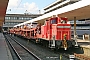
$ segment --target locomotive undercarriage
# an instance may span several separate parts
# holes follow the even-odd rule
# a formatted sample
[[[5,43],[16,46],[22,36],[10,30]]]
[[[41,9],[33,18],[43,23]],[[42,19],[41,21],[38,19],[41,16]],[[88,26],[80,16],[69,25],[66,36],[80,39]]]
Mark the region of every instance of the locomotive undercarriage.
[[[58,48],[64,48],[63,42],[65,41],[61,40],[56,40],[55,43],[55,47]],[[74,41],[70,40],[66,40],[67,45],[67,49],[68,48],[75,46],[75,41],[73,40]]]
[[[48,47],[52,49],[56,49],[65,48],[63,44],[64,40],[47,40],[39,38],[37,39],[33,39],[35,40],[31,39],[32,40],[36,42],[36,43],[40,43],[42,45]],[[75,40],[66,40],[67,46],[66,48],[68,49],[68,48],[76,46],[75,45]],[[14,34],[11,35],[17,36],[19,35]],[[22,35],[21,37],[23,37]],[[21,36],[19,36],[19,37],[20,37]]]
[[[56,49],[65,48],[63,44],[64,40],[55,40],[55,42],[52,40],[47,40],[39,38],[38,39],[38,43],[42,44],[43,45],[52,49]],[[68,49],[68,48],[76,46],[75,45],[75,41],[73,40],[66,40],[67,46],[66,48]],[[55,44],[55,45],[54,46],[54,44]]]
[[[51,45],[53,44],[53,40],[50,40],[50,45],[49,43],[50,47],[50,48],[54,48],[58,49],[63,48],[65,49],[66,48],[74,47],[75,45],[75,41],[73,40],[66,40],[67,46],[64,46],[63,44],[64,40],[55,40],[55,46]]]

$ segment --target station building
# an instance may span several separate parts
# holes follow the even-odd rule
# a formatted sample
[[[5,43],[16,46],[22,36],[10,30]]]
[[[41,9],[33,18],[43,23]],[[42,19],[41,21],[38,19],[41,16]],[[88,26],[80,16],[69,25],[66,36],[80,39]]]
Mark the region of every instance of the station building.
[[[56,1],[49,5],[44,8],[44,13],[46,13],[44,14],[49,13],[56,10],[60,8],[62,8],[66,6],[74,3],[79,1],[81,0],[56,0]]]
[[[5,21],[3,25],[3,30],[6,31],[10,28],[11,28],[16,25],[24,22],[35,18],[41,16],[43,14],[6,14],[5,19]]]

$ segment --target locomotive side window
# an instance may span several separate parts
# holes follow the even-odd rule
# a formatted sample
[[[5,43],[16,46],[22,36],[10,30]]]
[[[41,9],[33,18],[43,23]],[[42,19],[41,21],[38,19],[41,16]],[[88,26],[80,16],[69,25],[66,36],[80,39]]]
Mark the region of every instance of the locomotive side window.
[[[55,20],[51,20],[51,24],[56,24],[56,20],[54,19]]]
[[[61,23],[65,24],[66,22],[66,20],[61,20]]]

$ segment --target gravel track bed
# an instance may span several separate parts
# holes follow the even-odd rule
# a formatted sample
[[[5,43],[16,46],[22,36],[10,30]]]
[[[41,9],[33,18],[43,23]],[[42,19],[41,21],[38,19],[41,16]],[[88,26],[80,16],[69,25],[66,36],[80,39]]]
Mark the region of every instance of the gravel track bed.
[[[68,51],[64,51],[63,49],[60,49],[60,50],[51,50],[51,49],[47,48],[38,44],[36,44],[30,41],[28,42],[28,40],[27,39],[24,39],[20,37],[17,37],[17,36],[11,36],[14,38],[19,42],[24,45],[25,47],[27,47],[28,49],[31,50],[34,54],[36,54],[39,58],[41,58],[42,60],[60,60],[61,57],[62,57],[62,60],[71,60],[67,56],[71,54],[74,54],[74,53],[83,53],[81,52],[81,49],[78,50],[78,49],[73,49],[73,48],[68,49]],[[66,55],[64,56],[64,55]],[[80,50],[80,51],[79,50]],[[78,52],[77,52],[78,51]]]
[[[23,39],[16,36],[14,37],[12,38],[15,38],[17,40],[26,47],[39,57],[43,60],[60,60],[60,57],[62,53],[60,53],[64,50],[62,48],[61,52],[59,51],[57,51],[57,52],[45,47],[38,44],[36,44],[30,41],[29,43],[27,39]],[[66,60],[70,60],[68,59],[63,56],[62,58]]]

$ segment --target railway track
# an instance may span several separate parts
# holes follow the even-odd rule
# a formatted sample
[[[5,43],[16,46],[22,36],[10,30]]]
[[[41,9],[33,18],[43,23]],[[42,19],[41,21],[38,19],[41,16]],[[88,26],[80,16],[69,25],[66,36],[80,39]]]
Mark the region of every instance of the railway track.
[[[23,45],[28,48],[29,50],[32,51],[34,54],[37,55],[38,57],[41,58],[41,60],[60,60],[61,59],[61,60],[70,60],[70,57],[68,56],[73,55],[73,52],[72,52],[73,51],[71,48],[69,51],[63,51],[63,49],[57,50],[56,51],[49,49],[47,47],[45,47],[39,44],[36,44],[31,41],[27,42],[28,40],[27,39],[23,39],[24,38],[18,37],[18,36],[9,35],[9,34],[7,34],[9,37],[11,37],[21,43]],[[74,58],[74,60],[78,60],[78,59]],[[29,60],[33,60],[33,59],[29,59]],[[25,58],[25,60],[27,59]],[[9,39],[10,40],[10,39]],[[25,56],[26,56],[26,55]],[[34,60],[35,60],[35,59]]]
[[[42,60],[38,57],[24,46],[11,37],[7,35],[5,35],[5,37],[12,48],[17,56],[18,59],[16,60]]]
[[[61,59],[61,60],[70,60],[70,57],[69,57],[70,55],[75,55],[71,53],[69,54],[69,53],[66,53],[66,51],[61,50],[59,51],[59,50],[58,51],[54,51],[55,50],[47,49],[47,47],[44,46],[44,47],[40,45],[38,45],[37,48],[31,45],[33,45],[32,42],[29,42],[28,46],[29,45],[28,50],[30,48],[30,46],[32,46],[33,48],[29,50],[32,50],[34,48],[35,49],[34,51],[35,51],[35,54],[36,54],[41,57],[40,58],[42,58],[42,60],[47,60],[48,58],[49,60],[60,60]],[[18,40],[19,42],[22,43],[23,45],[27,45],[27,40],[23,39],[21,37],[19,38],[19,37],[12,36],[15,39]],[[37,51],[38,49],[41,49],[38,51],[39,54],[37,54]],[[78,59],[74,58],[74,60],[78,60]],[[41,54],[40,53],[42,53],[42,56],[40,56]],[[21,42],[24,41],[24,43]],[[46,59],[45,59],[45,56],[46,56]],[[38,47],[40,46],[41,48]],[[33,44],[36,45],[36,44]],[[42,50],[43,50],[43,53]],[[71,52],[71,51],[68,51]],[[20,40],[22,40],[20,41]],[[41,52],[39,53],[39,52]],[[50,52],[52,52],[50,53]],[[47,53],[45,54],[45,53]],[[26,43],[25,42],[26,42]],[[38,49],[37,49],[38,48]],[[43,49],[44,49],[44,50]],[[46,49],[46,50],[45,50]],[[44,51],[45,50],[45,51]],[[49,52],[48,52],[49,51]],[[44,56],[44,57],[43,56]],[[43,57],[43,58],[42,57]]]

